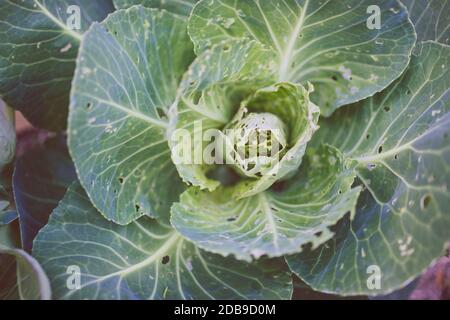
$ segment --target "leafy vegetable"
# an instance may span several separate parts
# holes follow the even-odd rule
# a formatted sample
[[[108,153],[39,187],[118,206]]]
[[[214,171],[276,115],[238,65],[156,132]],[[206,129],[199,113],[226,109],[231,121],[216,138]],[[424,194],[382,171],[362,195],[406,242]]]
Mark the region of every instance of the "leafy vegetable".
[[[113,10],[111,0],[23,0],[19,1],[7,0],[0,3],[0,35],[2,39],[0,49],[0,97],[13,108],[21,111],[34,125],[53,130],[61,130],[65,128],[67,119],[67,108],[69,101],[70,85],[75,67],[75,60],[83,32],[88,29],[91,22],[102,20],[107,14]],[[72,29],[68,21],[72,21],[71,16],[77,12],[70,10],[69,6],[77,6],[80,10],[80,30]]]
[[[0,78],[0,93],[9,105],[23,112],[35,125],[54,130],[63,130],[68,119],[67,141],[59,135],[17,157],[0,180],[0,261],[6,270],[1,275],[0,298],[49,299],[65,299],[287,299],[309,295],[312,290],[343,296],[383,295],[404,287],[440,256],[450,240],[450,190],[449,17],[445,14],[449,1],[385,0],[374,3],[368,0],[326,1],[299,0],[271,1],[249,0],[153,0],[73,1],[82,8],[82,30],[71,30],[66,23],[69,1],[3,1],[0,10]],[[14,159],[14,128],[0,112],[0,167]],[[370,19],[380,21],[380,27],[368,24]],[[11,167],[15,174],[11,190]],[[65,110],[70,95],[69,114]]]
[[[37,237],[33,253],[41,262],[46,270],[52,275],[52,286],[56,298],[125,299],[285,299],[292,295],[292,286],[289,274],[285,270],[271,263],[248,264],[214,255],[200,250],[185,240],[168,225],[144,218],[135,221],[127,226],[120,226],[105,220],[92,206],[79,184],[74,184],[70,189],[58,208],[53,213],[48,224]],[[80,290],[67,290],[65,277],[61,277],[69,265],[78,265],[81,270],[82,284]],[[54,249],[57,242],[58,250]]]

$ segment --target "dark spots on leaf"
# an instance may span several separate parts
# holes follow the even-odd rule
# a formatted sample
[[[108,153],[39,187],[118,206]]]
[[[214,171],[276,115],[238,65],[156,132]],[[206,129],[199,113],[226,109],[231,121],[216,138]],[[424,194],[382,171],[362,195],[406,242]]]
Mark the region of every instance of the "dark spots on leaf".
[[[398,154],[395,154],[394,156],[394,160],[398,160]]]
[[[338,191],[339,194],[342,194],[342,190],[340,188]]]
[[[236,220],[236,217],[231,217],[227,219],[228,222],[232,222]]]
[[[156,108],[157,113],[160,118],[165,118],[166,116],[165,112],[162,108],[158,107],[159,108]]]
[[[370,134],[367,134],[366,137],[367,140],[371,139],[370,138]]]
[[[92,110],[92,103],[88,102],[86,105],[86,109],[89,111]]]
[[[170,259],[170,257],[168,256],[164,256],[162,259],[162,264],[165,265],[169,263]]]
[[[368,169],[371,170],[375,169],[376,168],[376,164],[369,163],[367,166]]]
[[[141,208],[139,204],[136,204],[135,207],[136,212],[140,212]]]
[[[379,154],[382,153],[383,149],[383,147],[381,144],[378,149],[378,152]]]
[[[120,184],[123,184],[124,182],[124,178],[123,177],[119,177],[118,180]]]
[[[431,195],[427,194],[423,196],[421,200],[421,208],[423,211],[427,209],[430,204],[432,200]]]
[[[323,233],[324,232],[320,231],[316,233],[315,234],[316,237],[320,237]]]
[[[230,50],[230,46],[228,45],[224,45],[223,47],[223,51],[227,52],[228,51]]]
[[[391,110],[390,106],[384,106],[384,108],[383,108],[385,112],[389,112]]]
[[[406,92],[406,95],[410,95],[411,94],[411,90],[408,89]]]
[[[334,81],[337,81],[338,80],[337,76],[334,75],[330,78]]]

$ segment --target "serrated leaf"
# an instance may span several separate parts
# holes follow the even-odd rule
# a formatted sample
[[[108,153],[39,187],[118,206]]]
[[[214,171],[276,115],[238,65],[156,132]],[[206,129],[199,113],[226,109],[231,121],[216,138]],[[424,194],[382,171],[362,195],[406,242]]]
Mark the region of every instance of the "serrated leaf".
[[[349,221],[345,222],[339,227],[336,239],[314,251],[289,257],[290,268],[315,289],[344,295],[357,294],[367,294],[372,295],[390,292],[412,280],[443,252],[444,245],[450,240],[450,216],[447,208],[450,202],[450,141],[449,66],[450,50],[448,46],[428,41],[421,46],[404,75],[387,90],[360,104],[344,108],[331,118],[323,121],[315,141],[327,141],[340,148],[347,158],[357,161],[357,176],[367,189],[358,207],[356,216],[349,230]],[[367,286],[370,265],[378,266],[382,274],[380,288]]]
[[[409,16],[413,23],[417,34],[417,40],[420,44],[421,41],[433,40],[440,43],[446,44],[450,44],[450,17],[447,12],[450,12],[450,1],[446,0],[430,0],[426,1],[416,0],[401,0],[408,9]]]
[[[237,37],[246,37],[257,40],[274,48],[278,52],[274,58],[277,64],[279,81],[304,82],[309,81],[314,84],[316,91],[311,100],[321,107],[321,113],[327,117],[338,107],[364,99],[383,89],[399,76],[407,66],[410,54],[415,42],[415,32],[404,7],[396,0],[390,0],[377,2],[382,17],[380,29],[368,29],[367,24],[371,14],[366,12],[370,6],[374,4],[372,0],[327,1],[293,0],[285,1],[269,1],[203,0],[196,5],[190,17],[189,32],[198,51],[226,39]]]
[[[136,6],[126,10],[121,10],[111,15],[101,24],[95,24],[85,35],[79,57],[72,91],[69,120],[69,148],[82,184],[96,207],[108,218],[120,224],[127,224],[145,214],[154,217],[167,218],[170,205],[184,188],[170,159],[170,151],[165,134],[168,123],[165,114],[175,98],[179,80],[193,58],[192,46],[186,31],[186,20],[181,17],[162,11]]]
[[[6,0],[0,3],[0,36],[2,40],[0,47],[0,96],[13,108],[22,112],[33,125],[56,131],[63,130],[66,126],[70,86],[74,70],[78,48],[83,33],[93,21],[101,21],[106,15],[114,10],[111,0],[24,0],[20,1]],[[70,17],[76,12],[68,9],[74,5],[80,7],[80,30],[72,30],[68,21],[74,21]]]
[[[172,159],[177,166],[178,172],[185,182],[211,191],[218,187],[219,183],[207,177],[207,173],[211,166],[204,164],[203,158],[195,162],[196,153],[202,156],[206,146],[206,141],[202,141],[204,133],[209,129],[222,129],[233,117],[239,107],[240,101],[261,86],[271,84],[273,80],[271,65],[273,51],[254,41],[240,40],[231,40],[214,46],[197,57],[184,76],[180,86],[178,101],[170,111],[169,141],[172,151]],[[179,155],[180,147],[184,137],[191,137],[191,145],[189,149],[192,156],[188,161],[183,161],[183,155]]]
[[[345,168],[342,156],[338,150],[332,147],[325,146],[318,150],[310,150],[300,170],[283,191],[270,190],[238,201],[233,200],[234,187],[216,189],[212,194],[192,187],[182,194],[180,202],[172,207],[172,224],[182,235],[202,248],[212,252],[224,255],[232,254],[239,259],[250,261],[254,258],[259,258],[264,255],[275,257],[302,251],[302,246],[311,243],[316,247],[329,239],[333,235],[327,228],[334,224],[348,212],[354,212],[360,188],[351,188],[354,178],[353,168]]]
[[[79,184],[74,184],[69,190],[66,196],[52,215],[47,226],[42,229],[34,243],[33,253],[42,264],[50,278],[55,298],[60,299],[242,299],[287,299],[292,293],[292,285],[290,276],[279,264],[268,261],[255,264],[248,264],[204,252],[183,239],[177,232],[168,226],[145,217],[126,226],[120,226],[105,220],[93,207]],[[68,266],[79,266],[81,273],[81,288],[77,290],[68,290],[66,284],[66,270]]]
[[[118,9],[128,8],[134,5],[142,5],[146,7],[151,8],[164,9],[170,12],[188,17],[193,8],[195,4],[199,0],[113,0],[115,7]]]
[[[22,247],[26,252],[31,252],[32,243],[38,231],[47,223],[49,215],[58,204],[63,197],[69,185],[77,179],[75,169],[67,149],[65,136],[59,136],[47,139],[44,144],[28,150],[19,158],[16,160],[13,181],[14,192],[17,210],[19,215],[22,241]]]

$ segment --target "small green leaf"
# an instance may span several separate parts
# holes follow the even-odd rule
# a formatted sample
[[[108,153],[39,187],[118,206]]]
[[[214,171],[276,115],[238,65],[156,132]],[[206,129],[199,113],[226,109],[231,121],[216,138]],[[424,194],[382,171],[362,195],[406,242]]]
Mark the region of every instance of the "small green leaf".
[[[203,159],[194,159],[196,153],[202,156],[208,141],[202,141],[204,132],[209,129],[222,129],[233,117],[238,110],[241,101],[260,87],[272,83],[273,79],[273,70],[271,66],[273,51],[254,41],[240,40],[230,40],[215,46],[199,55],[186,73],[181,84],[178,100],[169,114],[170,121],[169,134],[172,151],[172,158],[177,167],[179,174],[185,182],[211,191],[218,187],[219,183],[207,177],[207,171],[212,167],[204,163]],[[188,153],[181,143],[186,144],[182,139],[191,136],[189,149]],[[184,161],[184,156],[179,154],[180,151],[191,154],[189,161]]]
[[[0,277],[0,300],[14,300],[18,299],[29,300],[34,300],[38,299],[47,300],[51,298],[51,294],[50,285],[47,277],[41,267],[35,259],[22,250],[15,248],[14,238],[15,228],[11,225],[0,226],[0,264],[1,268]]]
[[[36,126],[56,131],[63,130],[66,126],[70,87],[73,75],[78,48],[84,31],[88,29],[92,21],[101,21],[106,15],[114,10],[111,0],[20,0],[9,0],[0,2],[0,37],[2,41],[0,48],[0,96],[11,107],[22,112],[30,122]],[[73,30],[67,22],[74,21],[76,12],[68,9],[74,5],[80,7],[80,30]]]
[[[289,81],[297,83],[312,82],[316,88],[311,100],[319,106],[323,115],[328,116],[338,107],[364,99],[385,88],[403,72],[409,61],[409,57],[416,38],[414,28],[409,20],[405,7],[395,0],[381,1],[377,2],[381,12],[381,29],[368,29],[367,24],[371,14],[366,10],[375,3],[371,0],[322,1],[306,0],[291,1],[229,0],[203,0],[196,5],[190,17],[189,33],[199,53],[211,45],[230,38],[243,37],[257,40],[272,47],[276,52],[274,59],[277,66],[278,81]]]
[[[190,14],[195,4],[199,0],[113,0],[115,7],[118,9],[128,8],[134,5],[143,5],[144,7],[160,9],[164,9],[170,12],[188,17]]]
[[[14,192],[17,209],[20,219],[20,223],[22,243],[22,247],[26,252],[31,252],[32,243],[37,233],[47,222],[49,216],[58,203],[63,197],[69,185],[77,179],[75,170],[67,149],[65,136],[58,136],[46,140],[44,144],[28,150],[21,157],[16,160],[13,182]]]
[[[0,172],[5,165],[11,162],[14,156],[15,152],[16,136],[15,129],[13,124],[14,118],[10,116],[9,111],[0,99]]]
[[[333,235],[327,228],[334,224],[348,212],[354,213],[360,188],[351,188],[354,178],[353,167],[345,168],[341,153],[333,147],[325,146],[317,150],[310,150],[299,171],[285,187],[282,191],[270,190],[233,202],[234,187],[218,189],[211,193],[192,187],[182,194],[180,202],[172,206],[172,225],[185,237],[203,249],[224,255],[234,254],[238,259],[248,261],[263,256],[276,257],[302,250],[302,246],[311,243],[316,247],[329,239]]]
[[[80,185],[76,183],[69,190],[66,196],[51,216],[48,225],[41,230],[34,243],[33,253],[42,264],[50,278],[55,298],[60,299],[289,299],[292,293],[292,284],[290,274],[286,272],[278,260],[249,264],[205,252],[185,240],[171,227],[144,217],[125,226],[120,226],[105,220],[92,205]],[[66,285],[67,279],[67,266],[79,266],[81,273],[81,288],[77,290],[69,290]]]
[[[192,46],[186,31],[187,22],[184,18],[162,11],[136,6],[126,10],[121,10],[111,15],[101,24],[94,24],[84,37],[78,60],[72,93],[69,120],[69,148],[82,183],[94,204],[106,217],[120,224],[127,224],[145,214],[154,217],[168,218],[170,205],[177,199],[184,187],[170,158],[170,151],[165,134],[168,122],[165,114],[174,101],[180,79],[193,58]]]
[[[351,224],[346,220],[338,227],[336,239],[313,251],[289,257],[288,261],[292,270],[316,290],[338,293],[342,295],[361,294],[373,295],[391,292],[413,279],[442,254],[446,243],[450,241],[450,216],[448,208],[450,201],[450,117],[449,86],[450,47],[434,42],[427,42],[419,47],[407,71],[387,90],[359,104],[343,108],[332,117],[321,122],[321,128],[314,138],[316,142],[327,141],[341,149],[345,157],[357,162],[357,176],[366,189],[358,207],[355,219]],[[367,282],[375,269],[367,269],[371,266],[378,267],[381,275],[379,288],[368,286]]]

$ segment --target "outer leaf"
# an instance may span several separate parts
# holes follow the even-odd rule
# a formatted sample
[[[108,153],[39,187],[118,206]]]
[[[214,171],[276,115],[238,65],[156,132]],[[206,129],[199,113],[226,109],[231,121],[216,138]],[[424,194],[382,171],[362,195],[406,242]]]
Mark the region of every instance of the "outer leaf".
[[[446,0],[430,0],[426,1],[416,0],[402,0],[408,9],[409,15],[415,27],[418,42],[420,41],[433,40],[440,43],[446,44],[450,44],[450,17],[447,12],[450,12],[450,1]]]
[[[1,268],[0,277],[0,300],[21,299],[50,299],[50,287],[48,279],[40,266],[34,258],[30,256],[24,251],[19,249],[15,249],[15,246],[20,244],[20,240],[16,239],[18,228],[17,224],[12,224],[5,226],[0,226],[0,264]]]
[[[13,125],[14,116],[10,114],[9,110],[0,100],[0,171],[7,164],[12,161],[15,151],[16,138],[15,129]]]
[[[187,131],[184,136],[194,137],[199,136],[201,140],[206,129],[221,129],[231,120],[238,109],[241,100],[259,87],[273,82],[273,70],[271,64],[273,51],[254,41],[240,40],[231,40],[214,46],[200,55],[189,68],[182,81],[178,100],[169,114],[170,121],[169,136],[173,137],[176,129],[182,129]],[[206,174],[210,166],[202,164],[188,164],[176,160],[177,155],[177,140],[171,138],[172,157],[177,165],[178,172],[185,182],[211,190],[217,189],[218,182],[207,178]],[[191,141],[192,150],[191,154],[195,155],[198,151],[202,155],[202,141]],[[197,126],[201,123],[201,128]]]
[[[20,219],[20,223],[22,243],[22,248],[28,252],[31,252],[32,242],[38,232],[47,222],[50,214],[64,195],[69,185],[76,180],[76,175],[74,167],[66,146],[66,140],[64,136],[58,136],[47,140],[44,144],[28,151],[16,161],[13,181],[16,204]]]
[[[70,86],[74,70],[78,47],[83,33],[93,21],[102,21],[113,8],[111,0],[20,0],[6,0],[0,2],[0,36],[2,40],[0,46],[0,96],[12,107],[20,111],[36,126],[54,130],[63,130],[66,125]],[[71,30],[66,22],[74,12],[67,10],[73,5],[79,6],[81,15],[81,30]]]
[[[348,212],[353,213],[360,190],[359,188],[350,189],[354,179],[353,169],[345,169],[341,154],[336,148],[324,147],[319,150],[310,150],[307,158],[290,184],[282,192],[268,191],[237,201],[231,201],[234,188],[220,189],[212,193],[203,192],[195,188],[190,188],[181,196],[181,200],[172,207],[172,224],[180,233],[203,249],[224,255],[234,254],[238,259],[250,261],[263,255],[274,257],[301,251],[301,246],[312,242],[314,248],[326,241],[333,235],[327,228],[334,224]]]
[[[170,12],[188,17],[190,14],[195,4],[199,0],[113,0],[114,4],[117,9],[127,8],[136,5],[142,5],[146,7],[151,8],[164,9]]]
[[[321,107],[321,113],[328,116],[338,107],[364,99],[383,89],[401,74],[409,62],[409,56],[415,41],[415,30],[408,18],[406,10],[397,0],[377,1],[381,11],[382,23],[381,29],[370,30],[366,25],[370,16],[367,12],[368,7],[374,4],[372,0],[326,1],[299,0],[271,1],[251,0],[247,1],[225,0],[203,0],[195,7],[190,19],[189,32],[199,52],[212,43],[216,43],[231,37],[247,37],[255,39],[276,49],[279,81],[305,82],[310,80],[316,88],[316,92],[312,97],[312,101]]]
[[[80,186],[76,183],[69,190],[65,198],[51,216],[49,223],[39,234],[34,244],[33,252],[50,276],[55,298],[62,299],[202,299],[270,299],[289,298],[292,292],[292,285],[290,275],[269,262],[251,265],[204,252],[183,239],[178,233],[169,227],[145,217],[126,226],[120,226],[107,221],[94,209]],[[66,286],[66,268],[70,265],[78,265],[81,270],[81,289],[69,291]]]
[[[5,284],[4,288],[2,284],[2,289],[10,289],[7,291],[0,290],[0,299],[14,298],[18,298],[26,300],[37,300],[35,299],[49,300],[51,296],[50,284],[45,274],[40,266],[35,259],[22,250],[18,249],[11,249],[0,245],[0,261],[2,268],[6,273],[5,277],[14,277],[6,280],[7,281],[15,278],[17,282],[17,288],[10,288]],[[14,296],[17,291],[18,297]]]
[[[145,214],[154,217],[166,217],[171,203],[178,198],[183,186],[172,163],[165,133],[167,121],[164,114],[175,99],[178,82],[192,59],[193,55],[189,38],[186,33],[186,20],[166,12],[137,6],[111,14],[103,24],[95,24],[85,36],[78,61],[71,99],[69,126],[69,147],[82,183],[96,207],[109,219],[121,224],[127,224]]]
[[[448,207],[450,200],[450,155],[449,151],[450,117],[449,89],[450,85],[449,71],[450,47],[429,41],[419,48],[420,55],[414,57],[406,73],[386,91],[358,105],[344,108],[331,118],[322,123],[322,129],[318,131],[317,141],[331,141],[342,150],[346,156],[358,162],[357,175],[368,190],[358,206],[357,215],[349,230],[348,221],[341,226],[336,239],[314,251],[287,258],[291,269],[317,290],[340,293],[344,295],[357,294],[377,294],[389,292],[412,280],[443,252],[444,244],[450,240],[450,218]],[[370,290],[366,285],[367,269],[371,265],[379,266],[382,273],[380,290]]]

